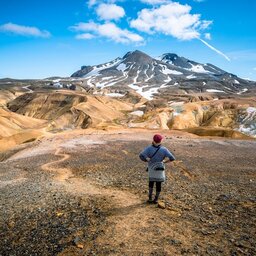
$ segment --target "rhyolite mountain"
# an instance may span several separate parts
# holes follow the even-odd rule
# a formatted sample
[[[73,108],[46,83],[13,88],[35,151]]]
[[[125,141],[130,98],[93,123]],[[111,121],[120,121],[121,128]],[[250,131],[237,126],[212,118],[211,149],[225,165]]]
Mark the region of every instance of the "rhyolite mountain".
[[[164,54],[157,58],[153,58],[143,52],[136,50],[107,63],[93,66],[82,66],[80,70],[72,74],[71,78],[82,78],[84,86],[92,87],[97,89],[108,88],[122,89],[124,90],[129,88],[134,90],[141,95],[148,99],[170,93],[186,94],[197,93],[230,94],[239,94],[246,93],[250,88],[255,86],[255,82],[242,79],[233,74],[227,72],[209,63],[205,64],[198,63],[172,53]]]
[[[46,132],[58,132],[64,130],[83,128],[99,129],[126,128],[161,129],[176,129],[200,135],[237,137],[242,138],[247,135],[256,137],[256,103],[255,99],[256,91],[255,82],[242,79],[211,64],[201,64],[179,56],[175,54],[164,54],[157,58],[153,58],[146,54],[139,51],[128,52],[125,56],[104,64],[93,66],[84,66],[70,77],[50,77],[46,79],[26,80],[0,79],[0,136],[5,149],[17,144],[36,139]]]

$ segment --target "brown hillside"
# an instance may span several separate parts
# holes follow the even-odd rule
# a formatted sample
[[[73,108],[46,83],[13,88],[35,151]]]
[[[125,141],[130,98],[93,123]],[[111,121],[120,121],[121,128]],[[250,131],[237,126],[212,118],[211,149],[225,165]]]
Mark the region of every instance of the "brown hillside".
[[[19,133],[24,130],[29,129],[37,129],[41,128],[46,124],[46,120],[41,120],[25,116],[15,113],[12,112],[3,108],[0,108],[0,138],[5,137],[6,137]]]

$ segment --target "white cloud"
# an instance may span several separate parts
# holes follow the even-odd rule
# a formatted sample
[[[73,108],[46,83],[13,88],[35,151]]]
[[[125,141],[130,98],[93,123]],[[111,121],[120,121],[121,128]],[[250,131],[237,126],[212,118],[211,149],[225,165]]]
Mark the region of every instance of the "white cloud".
[[[35,27],[28,26],[24,26],[12,23],[7,23],[0,26],[0,32],[7,32],[19,35],[27,36],[40,37],[47,38],[51,36],[50,32],[49,32],[45,30],[41,30]]]
[[[200,14],[190,14],[191,8],[189,5],[183,5],[176,2],[173,2],[168,4],[159,6],[158,8],[144,9],[138,13],[138,18],[131,21],[131,27],[135,28],[141,31],[149,33],[153,33],[157,32],[172,36],[181,40],[189,40],[197,38],[200,36],[199,30],[207,28],[212,22],[210,21],[200,21]]]
[[[75,25],[76,26],[71,26],[70,28],[71,30],[80,32],[81,31],[96,31],[98,29],[98,25],[92,21],[91,21],[87,23],[85,23],[81,22]]]
[[[214,21],[203,20],[201,21],[200,22],[198,26],[199,31],[200,30],[204,30],[208,28],[209,28],[209,27],[213,22]]]
[[[92,7],[96,5],[105,3],[110,4],[112,4],[118,2],[123,2],[127,0],[88,0],[87,3],[89,7]]]
[[[105,20],[117,20],[121,18],[125,15],[125,12],[123,8],[115,4],[100,4],[97,9],[96,12],[100,19]]]
[[[122,29],[117,26],[114,23],[110,22],[103,24],[98,24],[92,21],[88,23],[80,23],[70,28],[72,29],[72,30],[80,32],[91,32],[93,36],[97,36],[104,37],[116,42],[121,43],[142,43],[144,40],[141,36],[126,29]],[[79,36],[78,34],[77,37]]]
[[[86,40],[95,38],[96,37],[92,34],[88,33],[84,33],[82,34],[78,34],[76,37],[76,39],[79,39]]]
[[[141,0],[142,4],[143,3],[154,5],[162,4],[170,2],[170,0]]]
[[[205,33],[204,35],[205,39],[210,40],[211,40],[211,34],[209,33]]]
[[[90,7],[94,6],[97,2],[97,0],[89,0],[88,3],[89,8]]]
[[[171,2],[168,4],[164,4],[159,6],[158,8],[144,9],[139,12],[137,19],[131,20],[130,25],[138,30],[149,34],[160,33],[167,35],[172,36],[180,40],[188,40],[197,39],[212,50],[219,54],[229,61],[231,60],[223,53],[202,39],[201,38],[201,32],[209,27],[212,23],[212,21],[205,20],[201,20],[201,14],[191,14],[190,12],[192,8],[188,4],[183,5],[177,2]],[[209,38],[210,34],[208,33],[207,37]]]
[[[211,33],[206,33],[202,34],[203,31],[209,28],[213,21],[209,20],[202,20],[200,14],[191,14],[192,7],[187,4],[181,4],[178,2],[174,2],[171,0],[139,0],[143,3],[152,5],[152,8],[145,8],[138,12],[137,18],[130,21],[130,27],[134,28],[141,32],[144,32],[148,34],[153,34],[157,33],[171,36],[180,40],[188,40],[197,39],[203,43],[203,44],[223,57],[230,62],[230,58],[222,52],[211,45],[201,38],[203,35],[206,40],[211,40]],[[98,24],[94,22],[84,23],[80,23],[73,27],[72,28],[73,30],[87,32],[93,32],[93,34],[84,33],[87,35],[78,35],[77,38],[89,39],[93,36],[102,36],[110,39],[116,42],[126,43],[131,42],[143,42],[144,40],[141,36],[126,29],[121,29],[109,21],[113,20],[117,20],[121,18],[126,14],[123,8],[113,3],[120,1],[125,1],[123,0],[89,0],[88,2],[89,6],[98,5],[96,11],[99,18],[107,22],[104,24]],[[205,0],[193,0],[196,2],[202,2]]]

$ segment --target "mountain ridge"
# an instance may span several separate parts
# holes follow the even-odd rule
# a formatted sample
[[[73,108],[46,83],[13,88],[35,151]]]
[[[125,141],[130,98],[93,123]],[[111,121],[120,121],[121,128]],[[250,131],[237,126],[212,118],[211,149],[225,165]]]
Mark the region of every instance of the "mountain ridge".
[[[214,65],[209,63],[203,64],[181,57],[174,53],[166,53],[157,58],[154,58],[138,50],[127,52],[123,57],[119,57],[107,63],[91,66],[82,66],[81,69],[71,75],[72,78],[78,78],[83,79],[84,86],[102,89],[108,87],[113,88],[132,89],[148,99],[153,99],[156,94],[161,94],[159,90],[171,91],[179,89],[185,89],[184,93],[192,92],[225,93],[244,93],[251,86],[256,84],[255,82],[246,80],[226,71],[225,71]]]

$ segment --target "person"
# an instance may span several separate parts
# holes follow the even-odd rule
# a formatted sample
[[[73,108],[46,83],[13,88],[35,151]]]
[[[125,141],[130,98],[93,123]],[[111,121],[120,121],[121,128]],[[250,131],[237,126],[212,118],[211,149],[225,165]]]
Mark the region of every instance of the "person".
[[[163,136],[159,134],[155,134],[153,137],[152,145],[151,145],[147,147],[139,154],[139,158],[143,161],[148,163],[148,168],[147,168],[149,180],[149,189],[148,196],[149,198],[147,202],[149,203],[153,203],[157,204],[158,202],[159,196],[161,192],[161,186],[163,181],[164,183],[165,179],[165,166],[164,164],[168,162],[174,161],[175,159],[174,155],[165,147],[161,145],[162,139],[163,141]],[[153,193],[154,183],[156,183],[156,192],[154,200],[152,199]]]

